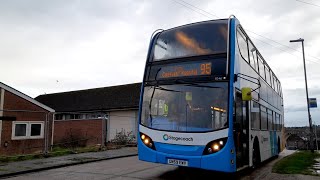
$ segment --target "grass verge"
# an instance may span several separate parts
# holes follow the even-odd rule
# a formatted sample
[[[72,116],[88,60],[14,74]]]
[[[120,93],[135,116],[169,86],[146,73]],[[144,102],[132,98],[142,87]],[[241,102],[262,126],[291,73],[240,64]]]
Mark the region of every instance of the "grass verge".
[[[273,166],[272,172],[276,173],[285,174],[297,174],[314,175],[310,169],[315,162],[315,159],[320,157],[320,154],[316,153],[312,153],[309,151],[301,151],[295,153],[280,160]]]
[[[6,163],[13,162],[29,160],[45,158],[52,157],[62,156],[72,154],[84,153],[91,152],[97,152],[107,150],[118,149],[126,146],[122,145],[119,145],[110,143],[104,148],[102,148],[99,146],[76,147],[72,148],[68,148],[57,146],[53,147],[52,151],[45,155],[41,153],[33,154],[22,155],[8,156],[0,156],[0,164],[2,163]],[[0,170],[1,172],[1,168]]]
[[[96,152],[101,151],[99,147],[93,146],[91,147],[80,147],[71,149],[67,148],[58,147],[54,147],[53,150],[46,155],[42,154],[31,154],[25,155],[7,156],[0,156],[0,163],[4,163],[21,161],[37,159],[45,158],[50,157],[54,157],[66,155],[71,154],[83,153],[90,152]]]

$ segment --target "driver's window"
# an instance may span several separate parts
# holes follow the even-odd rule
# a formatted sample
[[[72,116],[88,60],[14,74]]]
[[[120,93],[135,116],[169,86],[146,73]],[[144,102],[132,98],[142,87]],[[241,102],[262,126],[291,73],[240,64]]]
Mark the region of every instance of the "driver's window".
[[[168,105],[166,104],[166,100],[160,99],[153,99],[151,107],[151,114],[155,116],[166,116],[168,113]]]

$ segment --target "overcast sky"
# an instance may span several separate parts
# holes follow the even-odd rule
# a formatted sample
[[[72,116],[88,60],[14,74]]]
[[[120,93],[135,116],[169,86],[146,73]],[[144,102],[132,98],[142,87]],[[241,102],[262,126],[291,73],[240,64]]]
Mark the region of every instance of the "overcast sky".
[[[32,97],[44,94],[132,83],[142,81],[143,71],[146,59],[147,50],[151,34],[157,29],[166,29],[188,23],[218,18],[227,18],[232,14],[236,15],[259,50],[281,81],[284,95],[285,111],[285,126],[303,126],[308,125],[307,109],[301,48],[301,43],[288,43],[292,39],[297,39],[301,37],[305,39],[306,64],[309,90],[309,97],[320,99],[320,38],[319,34],[320,30],[320,1],[304,0],[315,5],[311,5],[294,0],[272,0],[264,1],[242,0],[226,0],[222,1],[210,0],[205,1],[187,0],[121,0],[117,1],[105,0],[98,1],[72,0],[49,1],[37,0],[8,0],[1,1],[0,12],[0,81]],[[316,124],[320,124],[320,113],[318,109],[312,109],[311,114]],[[294,51],[286,45],[299,51]]]

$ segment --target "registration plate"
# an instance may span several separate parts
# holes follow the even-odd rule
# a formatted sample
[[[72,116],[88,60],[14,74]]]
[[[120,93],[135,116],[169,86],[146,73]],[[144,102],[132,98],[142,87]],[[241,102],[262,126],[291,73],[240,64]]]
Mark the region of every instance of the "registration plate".
[[[188,161],[182,160],[172,159],[168,159],[168,164],[182,166],[188,166]]]

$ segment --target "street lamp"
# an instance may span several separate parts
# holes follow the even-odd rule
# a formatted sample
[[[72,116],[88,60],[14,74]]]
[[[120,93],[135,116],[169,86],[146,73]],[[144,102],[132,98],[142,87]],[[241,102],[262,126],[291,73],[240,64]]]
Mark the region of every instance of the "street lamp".
[[[310,112],[309,98],[308,93],[307,79],[306,70],[305,60],[304,45],[304,39],[300,38],[296,40],[290,40],[290,43],[295,42],[301,42],[302,44],[303,61],[304,67],[305,83],[306,90],[307,102],[308,111],[308,115],[310,130],[310,138],[311,152],[314,152],[313,140],[312,136],[313,138],[313,133],[312,122]]]

